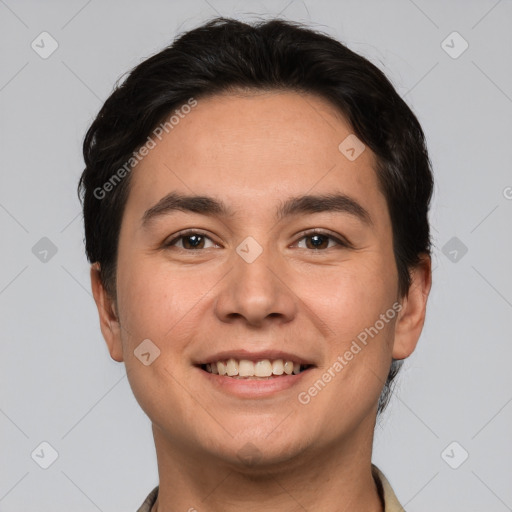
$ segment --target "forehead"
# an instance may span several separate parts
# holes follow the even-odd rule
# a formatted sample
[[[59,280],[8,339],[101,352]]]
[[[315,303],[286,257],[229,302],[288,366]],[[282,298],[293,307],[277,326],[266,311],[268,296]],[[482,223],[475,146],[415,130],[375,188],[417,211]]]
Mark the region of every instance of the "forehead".
[[[187,113],[175,118],[172,129],[159,140],[154,138],[156,145],[133,171],[129,203],[139,203],[140,208],[147,207],[172,190],[193,193],[214,194],[229,198],[234,206],[251,207],[250,202],[260,203],[287,196],[311,193],[342,192],[360,196],[364,193],[375,200],[382,201],[375,173],[375,157],[368,147],[354,160],[349,160],[339,147],[349,137],[354,137],[351,127],[334,105],[315,95],[292,92],[257,92],[255,93],[223,94],[197,99],[197,105]]]

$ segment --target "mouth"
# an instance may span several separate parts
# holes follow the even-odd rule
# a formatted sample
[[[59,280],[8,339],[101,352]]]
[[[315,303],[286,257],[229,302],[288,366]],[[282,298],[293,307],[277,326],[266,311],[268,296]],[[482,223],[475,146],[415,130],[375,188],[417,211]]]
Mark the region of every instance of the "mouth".
[[[304,385],[304,379],[308,379],[308,374],[314,371],[316,364],[310,359],[290,353],[270,349],[250,352],[242,349],[235,349],[205,356],[202,360],[197,360],[193,363],[199,374],[215,393],[219,393],[240,399],[262,399],[276,397],[285,392],[290,393],[294,389]]]
[[[235,379],[254,380],[265,380],[294,375],[298,375],[306,371],[314,365],[308,364],[303,364],[296,361],[285,359],[261,359],[255,360],[230,358],[197,365],[204,371],[211,374]]]

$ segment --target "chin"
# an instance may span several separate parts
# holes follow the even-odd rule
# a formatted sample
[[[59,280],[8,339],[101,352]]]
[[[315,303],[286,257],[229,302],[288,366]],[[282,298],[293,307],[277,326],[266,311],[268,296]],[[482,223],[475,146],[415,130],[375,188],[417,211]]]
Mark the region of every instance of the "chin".
[[[234,438],[224,439],[225,443],[216,444],[217,448],[213,454],[209,443],[208,449],[213,456],[221,459],[235,471],[248,471],[252,473],[264,472],[268,473],[273,467],[277,472],[280,466],[288,466],[290,461],[299,456],[305,450],[304,439],[289,432],[275,435],[275,432],[268,434],[271,430],[265,432],[261,430],[257,432],[239,432]]]

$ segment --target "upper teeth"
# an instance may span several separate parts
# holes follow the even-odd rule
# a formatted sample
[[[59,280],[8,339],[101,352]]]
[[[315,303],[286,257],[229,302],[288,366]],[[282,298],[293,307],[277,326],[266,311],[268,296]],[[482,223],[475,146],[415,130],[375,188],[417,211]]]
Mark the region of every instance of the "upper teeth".
[[[230,376],[250,377],[254,376],[259,377],[269,377],[272,375],[295,374],[299,374],[301,370],[301,365],[292,361],[280,359],[272,360],[265,359],[254,362],[249,360],[238,360],[231,358],[227,360],[206,364],[206,370],[211,373]]]

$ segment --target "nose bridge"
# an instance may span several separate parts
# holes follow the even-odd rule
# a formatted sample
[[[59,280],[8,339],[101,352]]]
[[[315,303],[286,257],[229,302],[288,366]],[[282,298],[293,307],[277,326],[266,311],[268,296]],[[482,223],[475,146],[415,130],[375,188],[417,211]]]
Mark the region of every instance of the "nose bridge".
[[[222,321],[229,321],[239,317],[251,324],[260,324],[271,318],[279,318],[282,322],[290,321],[295,312],[295,300],[291,291],[285,284],[284,268],[279,257],[275,257],[269,244],[262,245],[254,238],[248,235],[236,248],[231,258],[232,270],[228,274],[216,302],[216,313]]]

